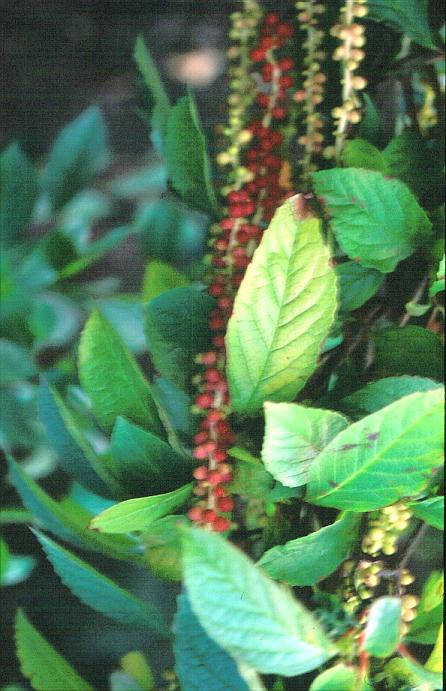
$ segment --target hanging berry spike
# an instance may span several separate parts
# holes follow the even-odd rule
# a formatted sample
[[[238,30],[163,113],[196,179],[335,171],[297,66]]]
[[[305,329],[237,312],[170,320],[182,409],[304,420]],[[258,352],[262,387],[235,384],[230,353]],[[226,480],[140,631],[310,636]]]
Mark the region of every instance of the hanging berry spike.
[[[255,3],[251,1],[244,3],[244,11],[232,14],[233,24],[230,35],[237,44],[229,49],[229,55],[239,60],[235,79],[231,80],[231,93],[228,100],[229,122],[224,130],[229,146],[217,155],[217,163],[222,169],[224,183],[220,190],[226,215],[211,227],[210,253],[205,259],[209,269],[206,279],[208,291],[216,300],[216,306],[210,316],[209,326],[213,336],[213,350],[197,356],[196,361],[200,368],[193,381],[197,391],[193,412],[202,416],[195,440],[194,456],[198,464],[194,471],[198,501],[188,512],[189,518],[198,524],[218,532],[226,531],[231,525],[229,516],[235,504],[227,491],[232,474],[228,453],[236,438],[230,422],[230,403],[226,373],[225,332],[232,310],[234,298],[252,256],[275,209],[290,192],[281,183],[282,159],[280,153],[282,141],[281,127],[287,119],[289,91],[293,85],[292,71],[294,62],[280,53],[294,32],[292,25],[281,21],[278,14],[271,12],[263,17],[257,37],[253,20],[258,17]],[[248,39],[242,38],[241,32],[248,31]],[[258,40],[254,46],[253,36]]]
[[[305,68],[303,72],[304,77],[303,88],[295,93],[294,100],[302,104],[305,115],[306,132],[298,140],[304,151],[300,164],[303,181],[307,182],[310,174],[317,169],[312,158],[321,154],[324,137],[322,132],[323,126],[323,120],[321,115],[318,111],[318,106],[322,103],[326,78],[321,69],[321,62],[325,56],[321,46],[325,33],[320,29],[318,21],[325,8],[323,4],[314,0],[305,0],[296,2],[298,12],[297,18],[302,31],[306,33],[306,37],[303,46],[306,50],[304,61]]]
[[[365,56],[364,46],[366,41],[364,26],[356,22],[356,18],[364,18],[368,12],[365,0],[346,0],[345,4],[341,9],[341,19],[339,23],[332,27],[330,33],[342,42],[336,49],[333,55],[333,59],[342,63],[342,105],[333,109],[332,114],[336,125],[334,150],[329,148],[324,152],[328,159],[334,155],[338,163],[346,140],[348,127],[359,123],[361,119],[361,103],[357,93],[367,86],[367,79],[355,73]]]

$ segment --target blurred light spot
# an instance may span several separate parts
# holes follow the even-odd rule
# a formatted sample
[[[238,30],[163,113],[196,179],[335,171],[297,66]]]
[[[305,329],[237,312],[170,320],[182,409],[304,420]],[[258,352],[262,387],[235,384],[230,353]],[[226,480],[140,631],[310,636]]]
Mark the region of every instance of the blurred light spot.
[[[168,73],[170,77],[178,81],[189,84],[194,87],[205,87],[209,85],[223,72],[225,64],[225,57],[222,51],[215,49],[206,48],[181,54],[173,54],[168,57],[166,63]]]

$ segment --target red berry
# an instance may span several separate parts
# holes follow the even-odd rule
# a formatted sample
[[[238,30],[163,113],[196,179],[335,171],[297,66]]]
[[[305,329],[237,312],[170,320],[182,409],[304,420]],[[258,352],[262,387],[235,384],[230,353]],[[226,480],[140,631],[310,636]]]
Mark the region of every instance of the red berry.
[[[217,499],[217,508],[221,511],[225,512],[229,512],[233,510],[234,506],[234,502],[232,498],[228,496],[229,497],[224,497]]]
[[[210,509],[208,509],[202,512],[202,520],[206,522],[207,523],[214,523],[217,517],[217,516],[216,512]]]
[[[207,479],[209,483],[209,484],[214,486],[219,485],[222,481],[222,474],[218,471],[214,470],[209,472]]]
[[[288,71],[294,68],[294,62],[291,58],[285,57],[287,58],[282,58],[278,63],[279,66],[282,71]]]
[[[211,351],[201,355],[201,362],[206,365],[214,365],[217,361],[217,353]]]
[[[211,410],[208,414],[206,418],[206,421],[212,423],[219,422],[217,421],[222,420],[223,414],[221,411],[215,410]]]
[[[217,297],[223,294],[224,290],[224,286],[218,284],[214,282],[209,286],[208,290],[209,294],[215,297]]]
[[[267,94],[261,93],[256,98],[256,104],[263,108],[267,108],[269,104],[270,98]]]
[[[195,402],[196,406],[203,409],[210,408],[212,405],[213,401],[213,397],[209,394],[199,394],[195,400]]]
[[[250,53],[250,59],[254,62],[260,62],[264,60],[266,56],[266,51],[260,48],[256,48],[258,49],[253,49]]]
[[[205,376],[206,380],[212,383],[216,383],[220,381],[221,377],[221,376],[220,372],[216,369],[214,368],[210,368],[205,372]]]
[[[272,109],[272,115],[275,119],[280,120],[281,120],[285,119],[286,115],[286,110],[282,107],[278,106]]]
[[[214,531],[219,532],[224,532],[229,529],[230,525],[230,523],[225,517],[219,516],[213,521],[213,527]]]
[[[222,348],[224,345],[224,335],[219,334],[219,335],[214,336],[213,341],[214,346],[218,348]]]
[[[293,84],[293,78],[288,75],[284,75],[279,78],[279,84],[284,88],[290,88]]]
[[[207,466],[199,466],[193,470],[193,477],[199,481],[204,480],[207,478],[208,474],[208,470]]]
[[[277,35],[284,38],[288,38],[293,36],[294,34],[294,28],[291,24],[287,23],[281,23],[277,28]]]
[[[265,36],[260,39],[259,47],[265,51],[271,50],[270,49],[276,44],[276,40],[273,37],[269,36]]]
[[[222,229],[225,230],[231,230],[234,224],[234,222],[233,220],[229,218],[224,218],[226,219],[222,219],[219,224]]]
[[[213,331],[217,331],[224,330],[224,329],[226,325],[224,320],[220,318],[214,318],[209,321],[209,328]]]
[[[228,455],[226,451],[219,449],[217,449],[214,453],[213,455],[214,459],[217,463],[223,463],[227,461]]]
[[[279,23],[279,19],[280,19],[278,14],[274,12],[268,12],[264,17],[262,22],[266,25],[275,25]]]
[[[197,446],[202,444],[208,441],[208,436],[207,432],[201,431],[203,432],[198,432],[194,437],[194,441]]]
[[[233,301],[231,297],[227,296],[224,296],[219,298],[218,303],[217,303],[219,308],[226,311],[231,309],[233,304]],[[238,236],[241,231],[238,232],[237,237],[238,239]]]
[[[194,506],[189,510],[187,514],[191,521],[201,521],[203,516],[203,510],[202,508],[198,506]]]
[[[265,82],[267,82],[271,81],[273,73],[273,67],[271,63],[267,63],[263,66],[262,71],[262,77]]]
[[[218,498],[225,497],[227,496],[227,492],[226,488],[222,485],[218,485],[212,488],[212,495]]]

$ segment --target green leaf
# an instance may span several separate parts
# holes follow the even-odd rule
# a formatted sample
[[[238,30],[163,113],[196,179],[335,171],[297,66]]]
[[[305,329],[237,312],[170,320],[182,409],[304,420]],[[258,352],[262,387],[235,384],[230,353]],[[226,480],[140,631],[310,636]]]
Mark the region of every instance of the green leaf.
[[[373,101],[367,93],[363,93],[364,109],[364,113],[361,121],[358,127],[357,132],[360,137],[370,142],[377,147],[381,145],[383,137],[383,129],[380,114]]]
[[[287,487],[298,487],[306,484],[310,466],[313,460],[332,439],[348,425],[348,421],[341,415],[335,412],[307,407],[297,404],[267,402],[264,407],[265,411],[265,432],[262,450],[262,459],[266,468],[274,477]]]
[[[185,516],[177,515],[170,515],[153,522],[145,529],[143,537],[144,543],[147,547],[145,554],[145,559],[150,568],[151,572],[158,578],[174,581],[180,581],[182,577],[181,542],[179,531],[178,529],[179,525],[188,525],[189,521]]]
[[[430,575],[423,587],[421,598],[419,603],[417,616],[412,623],[408,634],[406,640],[426,645],[433,645],[437,638],[439,628],[443,620],[444,577],[444,573],[439,571],[433,571]]]
[[[120,661],[122,669],[133,679],[139,684],[144,691],[155,691],[156,684],[153,675],[152,671],[144,655],[138,651],[131,651],[122,657]]]
[[[440,673],[431,672],[421,665],[411,661],[408,657],[403,658],[393,658],[384,668],[384,672],[389,689],[393,691],[407,689],[407,688],[422,691],[439,691],[443,689],[443,675]]]
[[[440,292],[445,291],[445,255],[444,253],[439,265],[437,273],[436,280],[432,284],[429,291],[429,295],[431,298]]]
[[[127,560],[140,561],[137,551],[137,545],[128,538],[112,538],[94,533],[87,530],[89,522],[93,516],[87,512],[83,512],[78,504],[63,502],[59,503],[54,500],[29,477],[12,458],[8,458],[9,478],[22,500],[24,505],[33,516],[35,521],[56,536],[78,548],[93,550],[114,558]]]
[[[444,530],[444,496],[439,497],[434,497],[418,502],[413,502],[408,505],[414,515],[439,530]]]
[[[18,555],[10,552],[6,543],[1,537],[0,539],[0,586],[13,586],[26,580],[30,575],[36,565],[36,559],[32,556]]]
[[[33,166],[28,160],[17,142],[13,142],[0,154],[0,246],[4,247],[8,245],[19,244],[24,238],[23,234],[30,220],[39,190],[37,174]]]
[[[427,141],[414,131],[407,130],[398,136],[392,139],[383,152],[389,170],[389,174],[405,182],[418,198],[422,201],[422,205],[432,209],[437,207],[443,202],[444,178],[444,152],[441,143]]]
[[[123,226],[112,229],[99,239],[89,244],[85,247],[82,255],[66,264],[59,272],[60,278],[69,278],[84,270],[95,261],[101,258],[106,254],[117,247],[135,231],[132,226]]]
[[[265,400],[278,401],[292,400],[301,389],[316,367],[321,346],[333,323],[336,306],[336,279],[334,270],[329,266],[329,249],[325,246],[320,230],[320,220],[306,217],[306,211],[298,208],[302,205],[302,196],[295,196],[278,209],[249,266],[236,297],[233,314],[229,320],[226,339],[228,355],[227,373],[233,408],[239,412],[253,413],[260,409]]]
[[[106,129],[100,109],[95,106],[89,108],[61,130],[50,152],[43,177],[43,188],[50,198],[53,210],[57,211],[79,191],[87,185],[93,176],[104,165],[107,154]]]
[[[160,295],[149,302],[146,308],[146,332],[150,351],[155,367],[165,379],[187,391],[191,389],[191,379],[196,367],[194,360],[196,354],[208,350],[212,344],[210,331],[208,327],[209,315],[215,303],[214,299],[195,285],[179,288],[175,288]]]
[[[384,174],[388,174],[388,166],[385,158],[379,149],[364,139],[360,138],[356,138],[347,142],[341,156],[342,162],[345,167],[365,168],[369,170],[375,170]]]
[[[346,559],[358,536],[359,519],[357,515],[347,513],[334,523],[304,537],[289,541],[285,544],[274,547],[266,552],[258,562],[258,566],[262,567],[272,578],[285,582],[293,586],[300,586],[315,585],[326,578],[337,569],[340,564]]]
[[[184,504],[191,497],[193,484],[188,484],[174,491],[150,497],[131,499],[117,504],[102,512],[91,521],[90,529],[107,533],[125,533],[133,531],[143,531],[156,520],[175,510]]]
[[[143,307],[137,296],[130,294],[119,294],[112,297],[98,300],[97,304],[100,311],[105,317],[116,331],[132,353],[138,355],[147,352],[147,345],[144,330],[144,312]]]
[[[392,327],[374,332],[372,338],[375,351],[374,364],[374,370],[379,376],[410,375],[417,375],[421,377],[428,377],[439,381],[443,380],[444,367],[443,358],[443,348],[439,337],[428,329],[413,325],[401,327]]]
[[[21,672],[30,682],[33,688],[37,691],[78,691],[95,691],[85,680],[81,678],[75,670],[43,637],[28,620],[21,608],[17,612],[15,626],[16,652],[19,659]]]
[[[380,272],[374,269],[367,268],[353,261],[347,261],[336,266],[336,272],[339,278],[340,298],[339,312],[343,314],[356,310],[364,304],[377,293],[384,280],[384,275]]]
[[[186,96],[182,97],[169,112],[164,152],[169,177],[173,187],[185,202],[191,207],[213,216],[218,215],[218,206],[211,178],[211,167],[208,155],[205,137],[201,128],[197,107],[190,91]]]
[[[383,22],[400,32],[404,33],[421,46],[432,49],[435,48],[429,26],[428,15],[428,4],[427,0],[368,0],[368,13],[367,18],[372,19],[379,22]]]
[[[426,392],[412,394],[401,399],[353,424],[332,440],[316,458],[311,466],[306,500],[319,505],[360,512],[371,511],[393,503],[402,498],[416,495],[424,489],[430,480],[432,470],[443,463],[443,435],[442,422],[444,411],[444,390],[436,389]]]
[[[156,261],[151,261],[147,264],[144,276],[143,288],[141,297],[143,301],[148,301],[169,290],[188,285],[189,281],[185,275],[165,262]]]
[[[153,97],[154,105],[151,116],[151,122],[152,128],[159,131],[161,138],[165,135],[167,120],[170,109],[169,99],[163,85],[155,63],[145,43],[143,36],[141,34],[137,37],[133,55],[134,59],[148,89]]]
[[[0,382],[2,385],[31,377],[36,374],[36,369],[30,353],[27,349],[11,341],[4,338],[0,338],[0,360],[1,364],[0,371]]]
[[[46,430],[48,438],[57,453],[60,465],[65,471],[91,490],[100,494],[110,495],[110,479],[95,453],[79,428],[72,414],[56,391],[49,387],[46,381],[42,377],[39,394],[39,408],[40,418]]]
[[[443,653],[444,649],[443,640],[443,622],[440,627],[436,642],[434,648],[425,665],[425,669],[429,670],[430,672],[439,673],[443,673]]]
[[[430,243],[432,232],[432,224],[412,193],[405,184],[395,179],[387,179],[379,172],[357,168],[334,169],[313,173],[314,190],[331,217],[330,225],[340,246],[350,258],[369,268],[374,268],[384,273],[392,272],[400,261],[412,254],[419,247]]]
[[[401,599],[397,597],[385,596],[374,600],[369,610],[366,626],[364,631],[363,648],[371,655],[375,657],[388,657],[394,652],[398,645],[400,640],[401,620],[401,612],[402,610]]]
[[[82,333],[79,348],[79,374],[82,386],[92,402],[93,411],[99,422],[107,431],[111,431],[117,416],[122,415],[136,423],[151,430],[156,434],[162,434],[162,428],[149,384],[144,378],[133,357],[115,331],[99,311],[95,310],[90,316]]]
[[[169,636],[168,629],[159,611],[152,605],[137,598],[122,588],[110,579],[96,570],[88,564],[49,538],[39,531],[33,530],[48,559],[65,586],[83,603],[103,615],[122,624],[147,628],[152,632],[165,637]]]
[[[342,663],[340,663],[324,671],[316,677],[309,688],[309,691],[341,691],[357,691],[358,687],[358,678],[354,668],[349,667]]]
[[[112,463],[110,469],[120,484],[128,494],[137,496],[146,493],[155,494],[176,488],[190,479],[193,468],[193,464],[175,451],[163,440],[131,423],[124,418],[118,416],[113,431],[111,441]]]
[[[182,691],[202,691],[207,688],[216,691],[248,691],[248,686],[239,674],[235,661],[207,635],[193,611],[186,594],[182,593],[178,599],[178,610],[174,621],[175,639],[174,645],[175,667]]]
[[[402,376],[400,377],[388,377],[369,383],[363,388],[358,390],[339,401],[337,407],[347,415],[356,420],[375,412],[411,393],[422,392],[442,387],[439,383],[427,378],[413,376]]]
[[[335,649],[311,614],[284,589],[265,576],[244,554],[220,536],[193,528],[183,530],[183,547],[184,581],[193,611],[208,635],[238,662],[242,662],[263,673],[275,673],[287,676],[303,674],[316,668],[335,654]]]

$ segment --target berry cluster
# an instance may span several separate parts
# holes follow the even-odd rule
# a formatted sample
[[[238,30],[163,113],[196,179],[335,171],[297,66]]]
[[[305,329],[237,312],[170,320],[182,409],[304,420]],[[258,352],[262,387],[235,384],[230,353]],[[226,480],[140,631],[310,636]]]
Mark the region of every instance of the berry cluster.
[[[317,168],[312,161],[314,155],[322,153],[322,145],[324,138],[322,130],[324,122],[321,115],[318,111],[318,106],[322,103],[326,78],[321,69],[321,62],[325,56],[321,46],[325,34],[319,27],[319,17],[325,10],[324,5],[314,0],[300,0],[295,4],[299,12],[297,16],[301,29],[306,35],[303,46],[306,50],[304,61],[305,67],[303,71],[304,80],[301,89],[295,93],[294,98],[297,102],[302,104],[305,115],[305,133],[299,137],[298,142],[304,149],[300,162],[304,180]]]
[[[373,512],[369,518],[369,529],[367,533],[363,538],[362,547],[363,552],[375,557],[381,552],[386,556],[390,556],[396,553],[397,549],[397,541],[401,534],[409,525],[412,514],[405,504],[398,502],[398,503],[385,507],[378,512]]]
[[[333,59],[342,63],[342,105],[335,108],[332,112],[336,127],[335,138],[336,138],[334,151],[326,150],[326,156],[335,155],[339,159],[347,134],[348,125],[360,123],[361,117],[361,104],[357,92],[365,88],[368,83],[365,78],[355,73],[365,56],[363,48],[366,42],[364,26],[356,22],[356,18],[364,18],[367,14],[366,0],[346,0],[345,5],[341,9],[341,22],[333,26],[330,33],[341,41],[341,45],[336,48]]]
[[[217,155],[217,162],[222,169],[225,183],[220,189],[226,214],[221,221],[211,227],[210,254],[205,258],[209,268],[207,279],[208,291],[216,300],[216,305],[210,316],[209,326],[212,333],[213,350],[197,356],[197,363],[202,369],[194,376],[194,384],[198,390],[193,411],[202,416],[199,430],[195,437],[194,456],[198,464],[193,473],[197,481],[194,492],[200,498],[188,513],[191,520],[219,533],[231,527],[227,514],[233,509],[233,501],[228,492],[228,484],[233,477],[228,462],[228,450],[236,439],[229,420],[230,404],[225,372],[225,332],[232,310],[234,297],[266,225],[271,219],[277,207],[290,192],[283,182],[283,162],[281,156],[282,134],[280,129],[287,117],[288,91],[293,85],[292,71],[294,67],[293,61],[280,53],[294,32],[292,25],[281,21],[276,13],[271,12],[265,15],[260,25],[257,45],[250,47],[249,55],[250,83],[256,83],[255,105],[257,112],[253,120],[251,110],[246,110],[246,99],[235,91],[244,81],[238,73],[236,85],[231,81],[232,91],[229,104],[229,125],[223,132],[230,140],[228,148]],[[237,13],[236,21],[243,26],[243,13]]]

